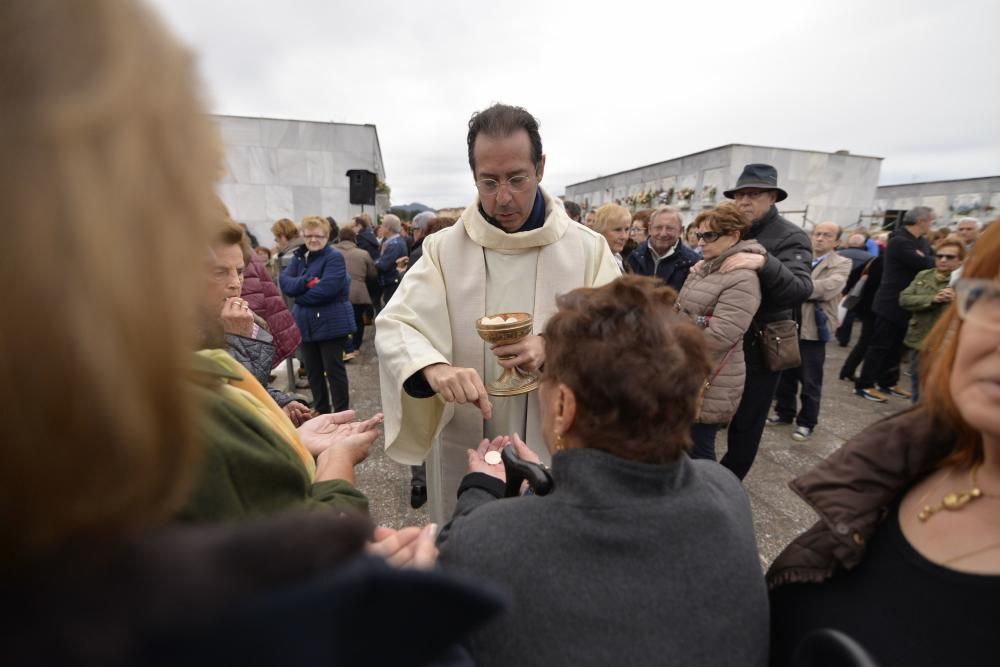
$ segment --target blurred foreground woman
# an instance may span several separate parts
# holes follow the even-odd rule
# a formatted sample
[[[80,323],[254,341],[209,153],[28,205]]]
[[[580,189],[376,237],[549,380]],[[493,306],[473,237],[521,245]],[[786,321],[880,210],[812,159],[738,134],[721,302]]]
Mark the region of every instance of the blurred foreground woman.
[[[547,357],[540,393],[542,433],[552,457],[553,493],[504,499],[504,466],[487,464],[486,453],[504,447],[504,440],[484,441],[469,453],[470,474],[462,481],[456,513],[439,540],[444,567],[479,575],[511,587],[515,602],[509,614],[472,635],[470,649],[478,665],[765,665],[767,660],[767,598],[755,542],[748,497],[736,476],[713,462],[692,460],[686,455],[700,390],[710,370],[703,332],[673,310],[673,290],[648,277],[626,276],[599,288],[579,288],[557,299],[558,311],[545,326]],[[522,459],[533,454],[515,435],[513,443]]]
[[[774,562],[767,576],[772,592],[772,660],[775,665],[797,664],[792,659],[802,640],[820,628],[833,628],[853,638],[881,665],[992,665],[1000,662],[1000,648],[994,618],[995,602],[1000,591],[1000,227],[995,223],[979,238],[955,288],[955,298],[926,338],[922,351],[921,402],[914,408],[870,426],[809,473],[793,481],[791,487],[815,509],[822,520],[792,542]]]
[[[192,396],[196,319],[211,222],[219,215],[212,188],[221,153],[212,125],[195,97],[189,59],[142,6],[123,0],[13,0],[0,4],[0,114],[0,194],[10,220],[5,237],[14,250],[0,265],[0,280],[8,286],[0,328],[0,363],[4,367],[0,416],[4,430],[0,459],[0,588],[5,610],[0,639],[0,664],[118,665],[129,664],[396,664],[404,646],[406,664],[422,664],[445,651],[463,631],[496,609],[494,598],[432,573],[392,571],[381,560],[361,556],[372,527],[364,520],[327,513],[282,516],[233,526],[169,527],[163,524],[182,505],[199,470],[201,450],[195,426],[202,413]],[[398,562],[425,562],[411,533],[400,532],[374,549]],[[401,589],[434,603],[434,626],[405,616]],[[398,644],[369,642],[370,616],[355,613],[361,607],[380,614],[380,632],[392,633]]]

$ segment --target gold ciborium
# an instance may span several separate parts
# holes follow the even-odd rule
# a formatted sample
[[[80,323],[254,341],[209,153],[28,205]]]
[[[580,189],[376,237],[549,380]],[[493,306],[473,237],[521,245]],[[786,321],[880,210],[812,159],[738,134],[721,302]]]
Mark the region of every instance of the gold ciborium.
[[[508,345],[518,342],[531,333],[533,322],[531,314],[522,312],[511,312],[485,316],[476,321],[476,328],[479,336],[488,343],[496,345]],[[539,380],[536,375],[522,371],[516,367],[511,369],[504,369],[503,373],[493,382],[487,385],[488,394],[496,396],[512,396],[527,393],[537,388]],[[504,360],[513,359],[514,355],[498,357]]]

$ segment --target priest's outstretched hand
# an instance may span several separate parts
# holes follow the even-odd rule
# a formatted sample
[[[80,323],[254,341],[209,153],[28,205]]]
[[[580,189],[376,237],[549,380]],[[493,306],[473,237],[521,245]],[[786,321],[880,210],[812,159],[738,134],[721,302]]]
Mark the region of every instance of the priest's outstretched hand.
[[[499,358],[498,363],[503,367],[509,369],[516,367],[524,371],[531,373],[536,371],[544,365],[545,359],[545,344],[543,336],[535,335],[529,335],[516,343],[508,345],[493,345],[490,350],[498,357],[513,356],[509,359]]]
[[[447,402],[476,404],[481,411],[484,419],[492,419],[492,406],[484,384],[476,369],[457,367],[442,363],[429,365],[422,369],[425,378],[430,387]]]

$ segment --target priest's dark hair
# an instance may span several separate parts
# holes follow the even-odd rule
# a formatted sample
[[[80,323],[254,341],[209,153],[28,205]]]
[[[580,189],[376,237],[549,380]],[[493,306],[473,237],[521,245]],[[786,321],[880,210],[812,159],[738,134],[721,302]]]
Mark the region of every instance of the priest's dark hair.
[[[528,134],[531,145],[531,159],[537,169],[542,160],[543,153],[538,121],[524,108],[496,103],[486,109],[474,113],[469,121],[469,130],[467,138],[469,163],[471,168],[475,173],[474,147],[477,136],[481,133],[489,137],[500,138],[511,136],[519,130],[525,130]]]

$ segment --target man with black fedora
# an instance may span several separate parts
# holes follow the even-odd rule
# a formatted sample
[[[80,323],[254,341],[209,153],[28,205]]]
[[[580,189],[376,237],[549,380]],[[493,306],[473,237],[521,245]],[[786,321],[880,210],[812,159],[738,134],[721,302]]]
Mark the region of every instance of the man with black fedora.
[[[741,402],[728,428],[728,452],[720,462],[741,479],[749,472],[755,457],[781,373],[768,370],[764,365],[756,331],[765,324],[781,320],[799,320],[800,305],[812,294],[812,254],[810,238],[802,228],[790,222],[778,213],[775,203],[787,199],[787,192],[778,186],[777,170],[770,164],[746,164],[734,188],[723,192],[724,196],[734,201],[742,216],[752,224],[742,238],[755,240],[767,250],[767,254],[736,253],[722,264],[722,273],[744,268],[756,271],[759,277],[762,299],[753,323],[744,336],[743,345],[746,362],[746,380]]]

